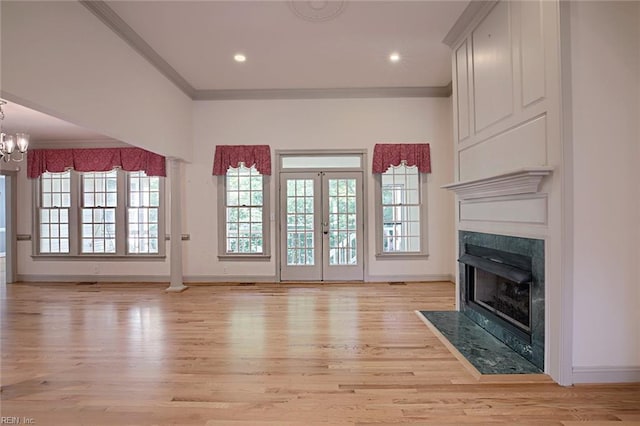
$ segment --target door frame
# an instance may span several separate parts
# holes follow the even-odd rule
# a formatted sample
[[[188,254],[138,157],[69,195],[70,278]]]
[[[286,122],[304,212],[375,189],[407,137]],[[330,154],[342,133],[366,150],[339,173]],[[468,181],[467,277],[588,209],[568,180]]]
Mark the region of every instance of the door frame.
[[[5,176],[5,192],[3,195],[5,199],[6,232],[5,233],[6,240],[5,257],[5,265],[6,283],[9,284],[16,282],[17,270],[17,186],[18,170],[0,170],[0,174]]]
[[[363,228],[363,239],[362,243],[363,259],[363,281],[365,281],[369,275],[369,264],[368,260],[369,248],[369,223],[368,218],[369,204],[368,206],[369,194],[368,184],[370,175],[366,173],[368,164],[366,149],[321,149],[319,150],[275,150],[275,165],[274,170],[276,178],[272,180],[277,187],[275,188],[274,197],[272,205],[275,205],[274,220],[275,218],[275,228],[272,235],[278,235],[275,239],[275,252],[276,282],[282,283],[281,274],[281,229],[282,225],[281,220],[281,195],[280,174],[283,173],[282,162],[282,158],[288,156],[304,156],[357,155],[361,157],[361,167],[357,168],[309,168],[291,169],[291,171],[308,172],[314,172],[331,171],[342,172],[351,171],[362,172],[362,200],[363,212],[362,216]]]

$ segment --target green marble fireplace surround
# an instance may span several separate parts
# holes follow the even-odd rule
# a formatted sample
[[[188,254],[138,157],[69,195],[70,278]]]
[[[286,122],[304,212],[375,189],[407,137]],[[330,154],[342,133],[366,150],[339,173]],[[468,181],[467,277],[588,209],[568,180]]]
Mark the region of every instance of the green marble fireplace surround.
[[[473,307],[467,303],[468,297],[467,273],[469,266],[459,262],[460,279],[459,294],[461,311],[470,319],[504,343],[514,351],[529,361],[544,372],[545,312],[545,291],[544,240],[465,231],[459,231],[459,244],[460,258],[466,254],[468,245],[487,248],[516,255],[524,256],[531,259],[531,283],[529,291],[531,299],[530,306],[530,337],[513,327],[510,323],[495,315]]]

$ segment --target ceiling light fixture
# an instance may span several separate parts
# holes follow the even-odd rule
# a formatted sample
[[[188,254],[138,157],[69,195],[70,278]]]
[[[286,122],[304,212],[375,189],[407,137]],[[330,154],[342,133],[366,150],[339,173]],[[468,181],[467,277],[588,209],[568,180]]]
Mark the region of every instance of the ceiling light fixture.
[[[2,106],[7,104],[5,100],[0,100],[0,159],[8,162],[11,160],[18,162],[24,160],[24,153],[27,151],[29,142],[29,135],[25,133],[17,133],[14,135],[7,134],[2,131],[2,126],[5,116]],[[20,155],[19,157],[12,157],[16,149],[17,148]]]
[[[394,52],[390,54],[389,58],[390,62],[395,63],[399,62],[401,58],[399,53],[395,52]]]
[[[239,53],[234,55],[234,60],[241,63],[246,61],[246,56],[243,54]]]

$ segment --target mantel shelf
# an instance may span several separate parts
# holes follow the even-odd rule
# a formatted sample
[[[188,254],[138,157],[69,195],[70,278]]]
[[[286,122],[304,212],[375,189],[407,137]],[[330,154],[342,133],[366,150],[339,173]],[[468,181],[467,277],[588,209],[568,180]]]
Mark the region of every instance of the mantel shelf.
[[[512,195],[529,194],[538,192],[542,179],[553,172],[553,167],[529,167],[514,171],[480,179],[451,183],[441,187],[453,191],[458,195],[460,199],[470,199]]]

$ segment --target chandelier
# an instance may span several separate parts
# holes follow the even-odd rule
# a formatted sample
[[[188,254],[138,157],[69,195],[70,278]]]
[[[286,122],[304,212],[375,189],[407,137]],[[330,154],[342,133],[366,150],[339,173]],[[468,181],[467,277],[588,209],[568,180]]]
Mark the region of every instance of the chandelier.
[[[5,100],[0,100],[0,160],[7,162],[12,160],[16,162],[22,161],[24,158],[24,153],[27,151],[29,142],[29,135],[25,133],[17,133],[14,135],[4,133],[2,126],[5,116],[2,106],[7,104]],[[15,153],[17,147],[18,153]]]

